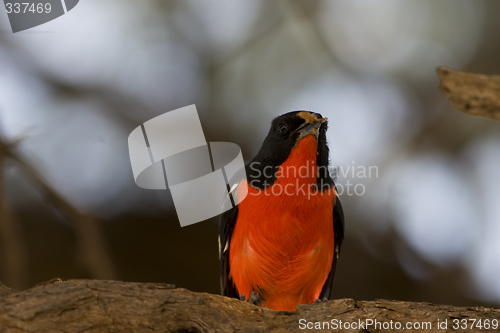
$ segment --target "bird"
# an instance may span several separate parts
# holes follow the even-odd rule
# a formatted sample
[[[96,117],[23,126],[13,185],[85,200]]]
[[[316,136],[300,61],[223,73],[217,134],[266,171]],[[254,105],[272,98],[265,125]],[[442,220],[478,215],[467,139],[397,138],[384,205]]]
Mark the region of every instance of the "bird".
[[[333,181],[328,170],[329,154],[326,137],[328,119],[312,111],[301,110],[285,113],[275,118],[258,154],[245,167],[246,176],[231,189],[229,196],[237,197],[246,191],[246,197],[236,206],[221,215],[219,226],[219,253],[221,294],[225,296],[236,298],[278,311],[295,311],[298,304],[312,304],[330,299],[336,267],[344,237],[344,213]]]

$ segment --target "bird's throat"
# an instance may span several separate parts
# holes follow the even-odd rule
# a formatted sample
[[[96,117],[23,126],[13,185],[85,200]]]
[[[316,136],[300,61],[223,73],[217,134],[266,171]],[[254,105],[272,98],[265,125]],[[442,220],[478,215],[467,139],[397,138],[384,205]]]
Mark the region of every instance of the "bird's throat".
[[[310,184],[315,184],[318,176],[317,155],[317,140],[313,135],[309,135],[300,140],[292,150],[286,161],[280,166],[276,172],[276,184],[284,185],[289,183]]]

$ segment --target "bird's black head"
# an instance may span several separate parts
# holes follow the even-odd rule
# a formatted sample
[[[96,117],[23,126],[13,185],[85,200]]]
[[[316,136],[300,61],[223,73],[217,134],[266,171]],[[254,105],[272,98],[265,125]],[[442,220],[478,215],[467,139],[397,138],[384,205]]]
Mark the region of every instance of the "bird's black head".
[[[326,140],[326,132],[328,127],[327,118],[323,118],[321,114],[308,111],[292,111],[277,117],[272,122],[270,130],[258,154],[246,167],[248,181],[251,186],[261,189],[273,184],[276,179],[276,174],[277,168],[285,162],[294,148],[301,139],[311,135],[317,140],[317,157],[316,164],[319,172],[317,181],[317,185],[322,190],[334,184],[328,173],[328,156],[329,152]]]

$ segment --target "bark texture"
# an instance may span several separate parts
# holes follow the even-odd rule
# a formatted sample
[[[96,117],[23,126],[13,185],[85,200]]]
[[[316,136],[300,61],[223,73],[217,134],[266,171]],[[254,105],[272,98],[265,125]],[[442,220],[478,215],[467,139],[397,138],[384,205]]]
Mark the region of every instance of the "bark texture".
[[[322,322],[334,319],[351,322],[368,319],[376,319],[380,322],[387,321],[400,322],[404,325],[408,322],[432,322],[432,328],[415,330],[415,332],[451,332],[462,331],[473,332],[498,331],[475,328],[453,330],[451,320],[456,319],[500,319],[500,310],[496,309],[473,307],[468,308],[443,305],[383,300],[367,301],[355,301],[351,299],[340,299],[313,305],[301,305],[296,312],[278,312],[265,308],[258,307],[241,301],[207,293],[196,293],[167,284],[141,283],[95,280],[74,280],[64,281],[56,279],[22,292],[14,292],[0,285],[0,332],[65,332],[69,333],[90,332],[286,332],[306,331],[299,328],[299,320],[304,319],[310,322]],[[379,329],[373,326],[358,329],[336,330],[342,332],[362,332],[399,331]],[[437,321],[448,321],[448,330],[437,330]],[[405,328],[405,332],[413,332]]]
[[[467,114],[476,115],[500,120],[500,75],[491,75],[491,76],[454,70],[447,67],[439,67],[436,71],[440,82],[440,90],[451,102],[453,107]]]

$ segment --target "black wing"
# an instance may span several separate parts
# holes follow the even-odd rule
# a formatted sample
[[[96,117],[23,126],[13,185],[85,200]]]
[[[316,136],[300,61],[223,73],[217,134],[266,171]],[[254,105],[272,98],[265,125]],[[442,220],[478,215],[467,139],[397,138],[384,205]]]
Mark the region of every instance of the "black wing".
[[[229,277],[229,251],[231,238],[236,222],[238,214],[238,206],[236,206],[221,215],[219,227],[219,250],[220,272],[221,295],[230,297],[239,298],[238,292],[233,282]]]
[[[222,295],[230,297],[239,298],[240,296],[235,286],[233,281],[229,278],[230,268],[229,258],[231,237],[232,237],[238,215],[238,206],[234,206],[234,196],[243,180],[246,180],[246,174],[243,169],[237,172],[231,179],[229,183],[234,184],[229,191],[229,194],[225,197],[223,207],[227,204],[227,201],[231,201],[233,208],[223,213],[220,218],[219,227],[219,250],[220,272],[220,283]]]
[[[333,283],[337,261],[339,257],[341,247],[344,236],[344,216],[342,206],[337,195],[335,202],[333,210],[333,217],[334,239],[334,255],[331,270],[325,283],[320,294],[319,299],[322,300],[330,299],[333,287]]]

